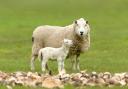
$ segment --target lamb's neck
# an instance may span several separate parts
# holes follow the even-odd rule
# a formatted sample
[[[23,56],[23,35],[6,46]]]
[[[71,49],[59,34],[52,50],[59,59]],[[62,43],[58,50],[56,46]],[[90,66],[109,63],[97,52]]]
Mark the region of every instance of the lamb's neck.
[[[64,45],[60,48],[64,51],[63,52],[67,54],[69,51],[69,47],[67,47]]]

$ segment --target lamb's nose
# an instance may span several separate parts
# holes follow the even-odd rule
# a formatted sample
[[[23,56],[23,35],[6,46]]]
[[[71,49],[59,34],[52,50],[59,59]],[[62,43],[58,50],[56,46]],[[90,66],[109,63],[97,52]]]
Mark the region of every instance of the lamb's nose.
[[[83,32],[80,32],[81,35],[83,35]]]

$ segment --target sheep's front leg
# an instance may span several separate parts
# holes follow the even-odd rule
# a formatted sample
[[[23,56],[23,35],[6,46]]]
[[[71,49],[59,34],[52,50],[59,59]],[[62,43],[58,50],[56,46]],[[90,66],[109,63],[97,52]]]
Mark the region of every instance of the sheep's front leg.
[[[35,70],[34,62],[37,57],[36,55],[33,55],[31,59],[31,69],[32,71]]]
[[[80,71],[79,62],[79,58],[80,60],[79,56],[81,55],[77,55],[76,58],[76,68],[79,72]]]
[[[72,68],[75,72],[76,70],[80,71],[79,62],[79,56],[81,55],[76,55],[71,57],[72,63]]]
[[[76,70],[76,60],[75,56],[72,56],[71,59],[72,65],[72,69],[75,70]]]

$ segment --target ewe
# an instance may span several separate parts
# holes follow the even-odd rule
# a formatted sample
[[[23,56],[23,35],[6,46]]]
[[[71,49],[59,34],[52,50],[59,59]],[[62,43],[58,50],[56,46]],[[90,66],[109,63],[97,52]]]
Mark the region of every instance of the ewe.
[[[69,51],[69,47],[70,49],[71,45],[73,45],[73,44],[72,40],[66,39],[64,39],[62,46],[60,48],[46,47],[39,50],[39,52],[38,56],[42,63],[42,70],[44,73],[46,67],[48,70],[47,62],[49,59],[53,59],[51,60],[57,59],[58,63],[58,69],[60,76],[61,74],[61,73],[65,71],[64,68],[64,60],[67,56]]]

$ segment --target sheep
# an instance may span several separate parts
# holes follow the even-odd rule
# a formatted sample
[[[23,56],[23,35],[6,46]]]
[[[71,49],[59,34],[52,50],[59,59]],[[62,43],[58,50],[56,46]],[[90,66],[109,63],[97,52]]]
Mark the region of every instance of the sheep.
[[[31,70],[34,70],[35,69],[34,64],[35,59],[38,57],[38,53],[41,48],[48,47],[60,47],[61,45],[61,41],[65,38],[73,40],[73,44],[71,48],[70,46],[70,50],[67,58],[70,58],[72,63],[72,69],[75,70],[80,70],[79,64],[79,60],[80,54],[85,52],[86,51],[87,51],[90,46],[90,28],[88,22],[89,21],[87,21],[82,18],[79,19],[75,21],[70,25],[64,27],[56,26],[52,26],[46,25],[37,27],[33,32],[32,38],[33,46],[32,44],[32,49],[31,66]]]
[[[67,56],[69,51],[69,47],[70,49],[71,45],[73,45],[73,44],[72,40],[66,39],[64,39],[62,46],[58,48],[48,47],[43,48],[39,50],[39,54],[38,55],[40,56],[38,56],[42,63],[42,70],[44,73],[46,65],[48,60],[50,59],[55,60],[53,59],[57,59],[58,63],[58,70],[60,75],[63,75],[61,74],[65,73],[64,64],[64,60]]]

